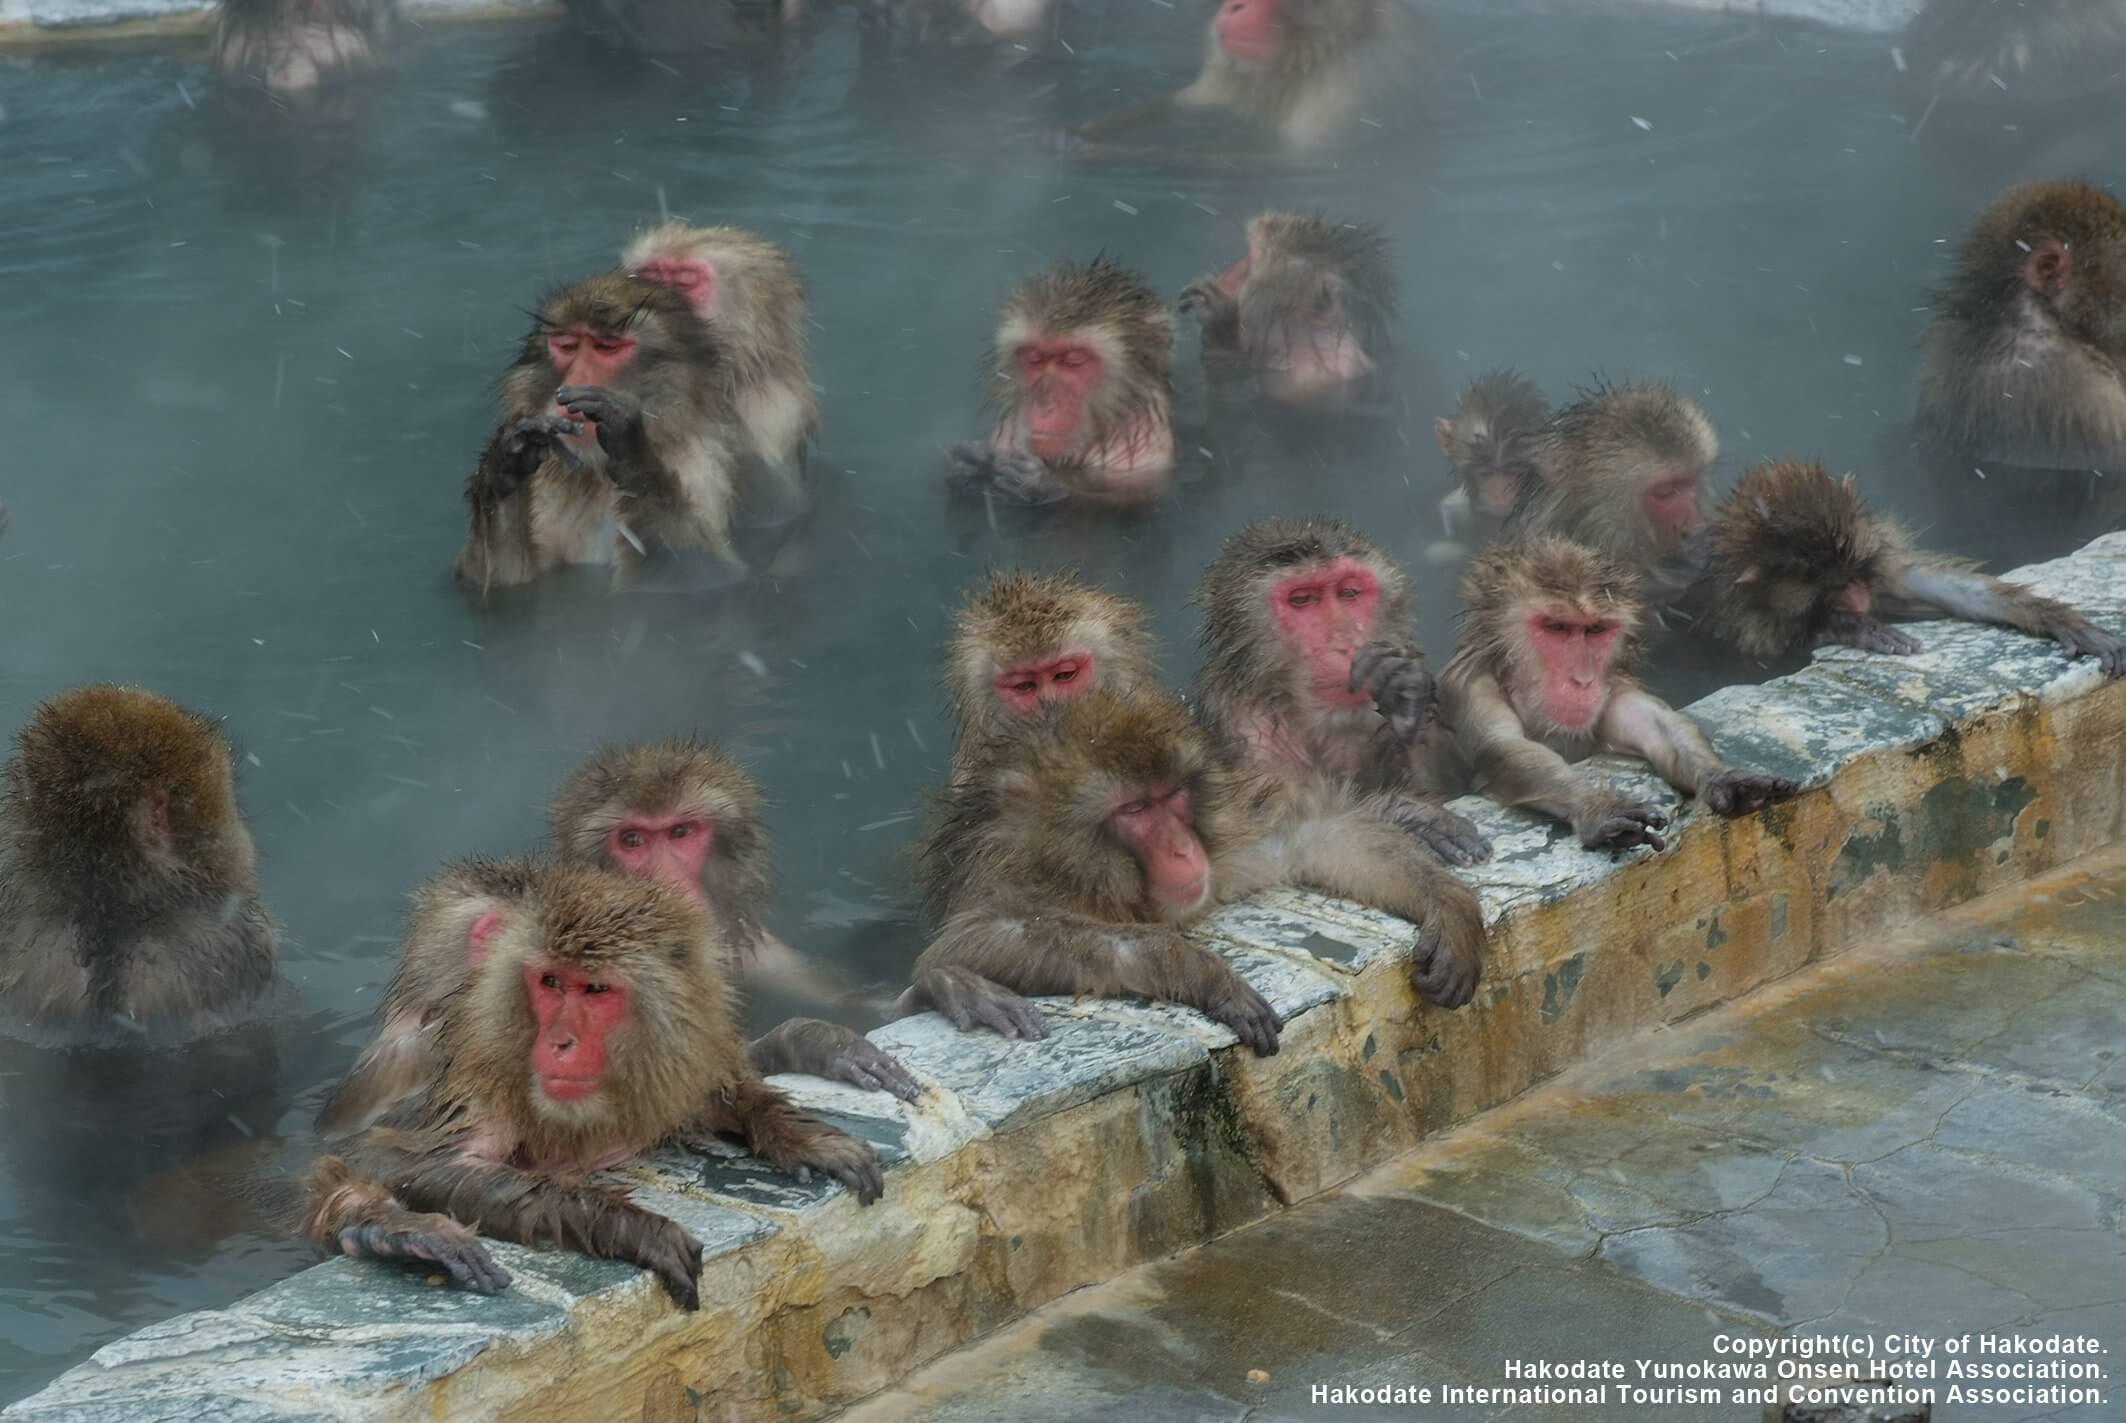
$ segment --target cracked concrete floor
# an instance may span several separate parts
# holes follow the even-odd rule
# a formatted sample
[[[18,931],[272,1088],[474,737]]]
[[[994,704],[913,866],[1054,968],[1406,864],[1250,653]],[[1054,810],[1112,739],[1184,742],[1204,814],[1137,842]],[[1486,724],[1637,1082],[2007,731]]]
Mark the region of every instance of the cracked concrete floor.
[[[1703,1361],[1716,1334],[2025,1332],[2091,1335],[2126,1356],[2126,851],[2118,851],[1918,926],[1908,938],[1810,969],[1731,1007],[1630,1043],[1345,1187],[1206,1246],[1066,1298],[843,1415],[848,1422],[1014,1423],[1525,1419],[1602,1423],[1750,1423],[1757,1409],[1733,1404],[1569,1406],[1330,1406],[1311,1402],[1310,1385],[1504,1384],[1504,1358]],[[2126,1419],[2126,1382],[2105,1401],[2065,1407],[1936,1405],[1939,1423]]]

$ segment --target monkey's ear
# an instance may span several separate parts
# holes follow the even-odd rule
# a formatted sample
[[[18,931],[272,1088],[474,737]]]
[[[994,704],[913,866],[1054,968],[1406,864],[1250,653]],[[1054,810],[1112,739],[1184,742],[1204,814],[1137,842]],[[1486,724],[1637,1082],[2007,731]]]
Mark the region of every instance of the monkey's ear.
[[[469,965],[476,967],[484,961],[492,940],[504,923],[504,916],[500,910],[490,909],[479,916],[471,925],[467,934],[467,955]]]
[[[1736,586],[1745,586],[1753,584],[1759,581],[1761,577],[1761,570],[1756,566],[1752,565],[1743,569],[1733,580]]]
[[[1435,417],[1434,430],[1436,440],[1443,455],[1452,458],[1451,438],[1452,434],[1452,422],[1446,417]]]
[[[167,852],[173,839],[170,797],[167,790],[158,788],[142,796],[136,804],[132,818],[135,834],[143,847],[153,852]]]
[[[2068,247],[2057,238],[2045,237],[2029,245],[2023,273],[2026,284],[2033,290],[2046,295],[2056,296],[2064,292],[2069,280],[2071,265]]]

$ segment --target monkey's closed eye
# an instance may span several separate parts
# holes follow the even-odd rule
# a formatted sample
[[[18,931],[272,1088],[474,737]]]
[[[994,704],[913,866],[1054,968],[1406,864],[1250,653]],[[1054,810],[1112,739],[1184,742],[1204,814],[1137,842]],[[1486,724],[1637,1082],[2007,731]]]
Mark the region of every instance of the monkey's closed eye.
[[[1077,674],[1077,669],[1073,667],[1059,670],[1053,674],[1053,680],[1058,683],[1068,682],[1074,679]]]
[[[1357,599],[1360,595],[1359,589],[1354,586],[1347,585],[1338,589],[1338,595],[1340,599],[1348,601]]]
[[[1289,605],[1296,608],[1310,606],[1320,601],[1320,593],[1309,590],[1302,590],[1291,593],[1287,600]]]

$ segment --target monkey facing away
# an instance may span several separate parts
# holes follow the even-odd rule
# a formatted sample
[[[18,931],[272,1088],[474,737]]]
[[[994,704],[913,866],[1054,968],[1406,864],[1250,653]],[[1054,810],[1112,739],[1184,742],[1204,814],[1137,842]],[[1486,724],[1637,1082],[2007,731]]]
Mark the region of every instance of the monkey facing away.
[[[1440,700],[1476,789],[1502,804],[1529,807],[1568,823],[1587,848],[1663,847],[1667,814],[1653,803],[1633,801],[1576,770],[1573,764],[1600,750],[1643,756],[1663,779],[1725,818],[1744,815],[1795,795],[1798,787],[1787,779],[1734,770],[1721,762],[1695,724],[1639,685],[1634,675],[1640,608],[1630,570],[1592,550],[1558,538],[1543,537],[1492,549],[1473,561],[1464,579],[1463,641],[1442,674]]]
[[[1273,519],[1252,524],[1229,538],[1200,581],[1203,659],[1195,702],[1225,749],[1250,771],[1315,788],[1315,794],[1367,798],[1449,864],[1470,866],[1489,858],[1490,848],[1480,829],[1436,800],[1447,732],[1437,722],[1433,681],[1411,633],[1416,608],[1406,574],[1371,541],[1342,521]],[[1457,902],[1466,931],[1482,935],[1473,897],[1449,875],[1433,873],[1436,895]]]
[[[257,894],[254,847],[237,805],[234,757],[216,723],[157,694],[129,687],[93,684],[64,693],[40,706],[17,737],[0,811],[0,1007],[11,1018],[42,1027],[89,1030],[116,1023],[181,1034],[204,1034],[250,1015],[276,982],[277,934]]]
[[[1153,500],[1167,490],[1175,460],[1170,372],[1174,334],[1173,314],[1144,280],[1102,256],[1084,264],[1061,261],[1017,285],[1001,307],[987,372],[988,396],[997,418],[990,442],[954,446],[951,486],[962,493],[991,494],[1021,503],[1044,504],[1068,498],[1123,505]]]
[[[1381,122],[1375,111],[1408,101],[1423,79],[1412,24],[1398,0],[1212,0],[1206,24],[1203,61],[1195,80],[1180,90],[1137,107],[1096,118],[1080,127],[1075,136],[1079,150],[1096,154],[1117,132],[1197,113],[1218,113],[1237,119],[1273,137],[1282,152],[1307,155],[1347,141],[1365,121]]]
[[[456,563],[460,578],[479,588],[525,582],[566,563],[614,561],[623,575],[653,552],[704,549],[727,559],[737,457],[744,436],[727,401],[716,338],[682,294],[665,286],[616,273],[590,277],[548,295],[517,359],[499,384],[504,416],[465,489],[472,527]]]
[[[1936,299],[1937,310],[1925,334],[1916,423],[1925,436],[1963,457],[2040,468],[2126,468],[2126,206],[2099,188],[2079,182],[2038,182],[2011,187],[1983,211],[1959,247],[1954,271]]]
[[[702,1248],[679,1224],[629,1203],[625,1192],[583,1179],[672,1138],[715,1133],[737,1136],[762,1160],[807,1180],[813,1170],[832,1176],[868,1204],[884,1189],[881,1168],[870,1148],[798,1110],[749,1066],[732,1017],[725,971],[730,955],[697,905],[657,884],[580,867],[543,866],[525,872],[521,912],[503,917],[486,940],[463,988],[445,998],[436,1030],[438,1072],[422,1089],[316,1163],[311,1172],[303,1234],[327,1251],[363,1257],[431,1261],[471,1288],[493,1294],[509,1282],[474,1233],[529,1244],[545,1241],[652,1270],[683,1308],[695,1309]]]
[[[1439,502],[1444,535],[1479,551],[1498,537],[1511,513],[1525,499],[1532,499],[1541,477],[1537,469],[1536,442],[1551,418],[1547,399],[1535,384],[1511,369],[1495,369],[1478,375],[1465,390],[1452,415],[1435,418],[1434,435],[1457,486]]]
[[[2122,67],[2126,67],[2126,0],[1931,0],[1908,24],[1903,45],[1910,57],[1908,83],[1931,96],[1990,106],[2028,102],[2035,97],[2057,103],[2099,92],[2115,93]]]
[[[1136,996],[1191,1005],[1228,1027],[1259,1056],[1276,1051],[1281,1022],[1271,1008],[1223,959],[1187,939],[1182,928],[1219,905],[1273,885],[1295,884],[1358,900],[1417,922],[1416,971],[1439,980],[1438,1002],[1466,1001],[1478,974],[1473,945],[1443,932],[1443,917],[1428,892],[1430,865],[1419,848],[1376,809],[1237,772],[1223,763],[1179,699],[1150,689],[1126,695],[1103,688],[1043,709],[1031,723],[990,743],[963,780],[949,787],[922,856],[923,897],[937,930],[901,1003],[909,1011],[933,1005],[935,971],[948,966],[1015,992]]]
[[[2108,676],[2126,675],[2126,642],[2092,624],[2068,605],[1977,572],[1969,561],[1916,551],[1901,527],[1869,509],[1850,474],[1835,480],[1821,464],[1776,460],[1747,471],[1713,518],[1704,586],[1712,629],[1750,656],[1772,656],[1816,645],[1839,644],[1892,655],[1918,652],[1922,643],[1882,620],[1947,616],[2003,625],[2058,642],[2071,657],[2093,656]]]
[[[378,59],[398,16],[398,0],[219,0],[210,43],[215,69],[227,77],[255,79],[276,96],[309,92],[329,78],[370,67]]]
[[[1386,237],[1375,227],[1286,213],[1264,213],[1247,222],[1245,255],[1224,273],[1199,278],[1183,292],[1180,309],[1197,313],[1202,325],[1202,361],[1214,390],[1250,376],[1262,397],[1288,407],[1341,409],[1373,377],[1389,346],[1389,329],[1400,298]]]

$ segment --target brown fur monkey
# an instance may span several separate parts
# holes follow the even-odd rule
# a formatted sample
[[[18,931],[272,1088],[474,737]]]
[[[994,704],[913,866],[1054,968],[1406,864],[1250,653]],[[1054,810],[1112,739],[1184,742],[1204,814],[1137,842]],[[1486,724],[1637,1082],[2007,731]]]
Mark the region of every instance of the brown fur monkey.
[[[1744,815],[1797,793],[1791,780],[1730,769],[1721,762],[1695,724],[1643,688],[1634,677],[1640,608],[1632,575],[1623,565],[1563,539],[1540,538],[1491,550],[1474,561],[1464,579],[1464,635],[1441,678],[1441,700],[1476,788],[1502,804],[1530,807],[1569,824],[1587,848],[1663,847],[1667,814],[1652,803],[1633,801],[1575,771],[1574,763],[1600,750],[1643,756],[1663,779],[1725,818]]]
[[[509,1283],[474,1233],[526,1243],[551,1241],[597,1257],[629,1261],[654,1272],[681,1307],[695,1309],[702,1248],[682,1227],[582,1178],[678,1136],[713,1133],[737,1135],[763,1160],[807,1180],[814,1170],[830,1175],[868,1204],[884,1189],[880,1167],[869,1147],[799,1111],[750,1067],[734,1026],[725,977],[730,948],[717,943],[698,906],[658,885],[584,868],[545,866],[527,872],[521,910],[496,925],[463,988],[443,1001],[436,1030],[439,1069],[433,1080],[312,1169],[304,1234],[325,1250],[367,1258],[432,1261],[469,1287],[492,1294]]]
[[[715,338],[682,294],[655,283],[610,273],[585,279],[548,295],[516,361],[500,381],[504,418],[465,489],[472,527],[456,564],[459,577],[477,587],[522,583],[567,563],[614,561],[623,575],[653,552],[703,549],[727,558],[737,456],[744,437],[728,403]]]
[[[1060,262],[1017,285],[1001,307],[988,369],[988,395],[997,418],[990,442],[955,445],[949,483],[958,493],[990,494],[1024,504],[1047,504],[1071,497],[1121,506],[1156,499],[1168,488],[1174,461],[1171,378],[1174,315],[1142,278],[1101,256],[1086,264]]]
[[[1389,351],[1389,328],[1398,307],[1399,291],[1386,238],[1376,227],[1285,213],[1266,213],[1249,220],[1246,230],[1247,253],[1225,273],[1199,278],[1182,293],[1181,310],[1197,312],[1202,324],[1202,357],[1207,378],[1216,389],[1248,376],[1263,397],[1278,404],[1306,408],[1341,408],[1367,383]]]
[[[1143,105],[1092,120],[1077,131],[1078,147],[1094,154],[1116,132],[1193,113],[1223,113],[1272,135],[1282,150],[1295,155],[1315,152],[1349,139],[1375,106],[1406,97],[1419,67],[1411,23],[1398,0],[1213,0],[1205,30],[1204,57],[1196,79],[1181,90]]]
[[[2126,67],[2126,0],[1930,0],[1904,32],[1905,47],[1911,56],[1908,83],[1933,96],[1989,106],[2027,103],[2035,96],[2054,103],[2084,98],[2093,93],[2115,94],[2122,67]]]
[[[2118,467],[2126,463],[2126,205],[2087,183],[2045,182],[2013,186],[1987,207],[1966,235],[1925,337],[1916,424],[1924,435],[1963,457],[2044,468]]]
[[[980,739],[1051,702],[1079,696],[1097,685],[1120,691],[1158,684],[1157,660],[1144,607],[1070,575],[991,572],[984,582],[970,590],[956,613],[944,660],[944,678],[961,740]]]
[[[1456,487],[1439,502],[1445,535],[1479,551],[1497,538],[1515,507],[1532,498],[1540,481],[1535,444],[1551,418],[1547,399],[1534,383],[1510,369],[1497,369],[1480,374],[1465,390],[1452,415],[1435,418],[1434,433],[1441,452],[1447,458]]]
[[[2100,629],[2068,605],[1976,572],[1969,561],[1916,551],[1899,525],[1874,513],[1861,498],[1851,474],[1835,480],[1821,464],[1778,460],[1748,470],[1714,517],[1705,582],[1712,628],[1750,656],[1767,657],[1822,644],[1841,644],[1879,653],[1908,654],[1921,650],[1919,641],[1885,623],[1884,618],[1952,617],[1999,624],[2058,642],[2071,657],[2093,656],[2108,676],[2126,675],[2126,641]]]
[[[1432,678],[1414,640],[1415,603],[1406,574],[1371,541],[1340,520],[1276,520],[1253,523],[1229,538],[1202,578],[1196,598],[1204,613],[1197,705],[1228,751],[1249,770],[1354,796],[1380,797],[1390,816],[1449,864],[1470,866],[1489,858],[1490,846],[1476,826],[1436,801],[1446,733],[1437,725]],[[1451,876],[1435,875],[1437,892],[1461,909],[1459,930],[1482,936],[1474,900]]]
[[[326,80],[370,67],[378,60],[398,16],[398,0],[219,0],[210,44],[215,69],[226,77],[256,79],[270,93],[281,96],[307,93]]]
[[[67,692],[41,705],[17,737],[0,813],[0,1009],[31,1024],[62,1029],[91,1029],[120,1020],[153,1030],[203,1034],[248,1016],[276,981],[276,932],[257,894],[254,847],[236,801],[234,757],[216,723],[150,691],[94,684]]]

